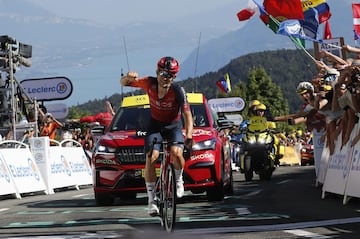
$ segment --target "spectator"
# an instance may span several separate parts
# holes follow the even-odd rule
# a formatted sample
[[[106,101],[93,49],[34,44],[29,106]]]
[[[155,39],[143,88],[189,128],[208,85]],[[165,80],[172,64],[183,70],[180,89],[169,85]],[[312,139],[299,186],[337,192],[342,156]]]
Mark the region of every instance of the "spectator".
[[[57,129],[63,127],[63,124],[53,117],[51,113],[46,113],[43,117],[43,123],[40,129],[40,136],[48,136],[50,139],[55,140],[56,138]],[[41,110],[40,112],[42,112]],[[52,142],[51,144],[53,144]]]
[[[26,130],[25,131],[21,142],[26,143],[24,144],[29,144],[29,139],[33,137],[34,137],[35,132],[33,128],[30,128]]]
[[[352,65],[345,68],[341,73],[338,79],[338,88],[335,96],[338,102],[339,107],[343,110],[343,114],[342,118],[341,127],[342,143],[341,148],[349,141],[352,131],[357,119],[355,113],[357,110],[354,104],[353,105],[352,83],[357,77],[360,73],[360,68],[356,65]]]

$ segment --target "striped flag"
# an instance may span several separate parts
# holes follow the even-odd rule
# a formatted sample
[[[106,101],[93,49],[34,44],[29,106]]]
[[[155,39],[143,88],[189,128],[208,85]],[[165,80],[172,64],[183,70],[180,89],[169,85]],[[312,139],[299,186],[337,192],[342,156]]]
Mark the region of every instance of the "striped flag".
[[[231,92],[231,85],[230,78],[228,73],[225,73],[227,74],[223,74],[225,75],[219,79],[216,83],[218,87],[222,92],[227,93]]]
[[[359,38],[360,34],[360,4],[358,3],[352,3],[353,17],[354,33],[354,39],[357,40]]]

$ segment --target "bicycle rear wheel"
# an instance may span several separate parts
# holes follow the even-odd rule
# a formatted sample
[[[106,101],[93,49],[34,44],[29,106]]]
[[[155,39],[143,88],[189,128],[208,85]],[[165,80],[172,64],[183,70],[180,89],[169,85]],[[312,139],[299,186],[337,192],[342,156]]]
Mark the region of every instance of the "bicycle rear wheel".
[[[164,200],[163,217],[164,223],[163,223],[167,232],[171,232],[173,231],[175,227],[176,217],[176,183],[174,165],[172,164],[168,164],[168,166],[166,170],[166,177],[163,190],[164,194]]]

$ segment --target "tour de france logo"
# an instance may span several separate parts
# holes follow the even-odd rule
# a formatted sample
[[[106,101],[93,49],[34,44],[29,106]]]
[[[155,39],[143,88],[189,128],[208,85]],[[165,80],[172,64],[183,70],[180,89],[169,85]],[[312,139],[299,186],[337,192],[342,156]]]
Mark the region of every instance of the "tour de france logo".
[[[34,147],[38,149],[43,147],[41,146],[43,145],[41,140],[39,139],[35,139],[34,142]]]
[[[62,94],[66,92],[67,90],[67,85],[63,82],[59,82],[61,83],[57,84],[56,88],[58,93]]]
[[[42,153],[35,153],[34,157],[36,162],[39,163],[40,163],[44,162],[44,158]]]

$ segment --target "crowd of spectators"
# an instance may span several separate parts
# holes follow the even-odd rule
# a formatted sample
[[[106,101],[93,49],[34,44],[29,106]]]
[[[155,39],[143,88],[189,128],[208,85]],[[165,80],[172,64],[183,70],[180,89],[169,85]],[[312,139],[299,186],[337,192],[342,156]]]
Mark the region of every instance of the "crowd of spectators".
[[[22,143],[29,144],[29,139],[35,136],[47,136],[50,140],[50,145],[56,145],[56,141],[60,142],[64,140],[69,140],[68,145],[72,144],[71,140],[78,142],[86,150],[92,151],[94,146],[94,139],[91,133],[91,128],[95,126],[102,125],[107,128],[111,122],[112,118],[115,113],[109,101],[106,101],[105,111],[92,116],[87,116],[77,119],[58,120],[50,113],[47,110],[44,106],[40,105],[37,107],[38,117],[36,121],[34,113],[36,109],[31,109],[29,112],[29,120],[24,120],[23,125],[33,125],[25,129],[20,137],[15,138]],[[10,129],[0,134],[0,141],[7,140],[13,140],[14,136],[12,130]]]
[[[342,147],[348,143],[353,129],[359,118],[360,106],[360,49],[346,45],[342,47],[345,51],[355,54],[355,58],[349,58],[345,60],[340,57],[325,50],[320,52],[320,59],[315,62],[319,73],[311,80],[300,82],[297,88],[297,92],[303,101],[303,104],[300,111],[296,114],[287,119],[290,124],[306,123],[308,131],[316,130],[323,133],[322,141],[326,142],[326,146],[329,147],[330,155],[334,153],[336,143],[340,143]],[[350,145],[354,146],[360,138],[360,131]],[[339,141],[339,134],[341,137]]]

